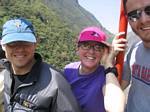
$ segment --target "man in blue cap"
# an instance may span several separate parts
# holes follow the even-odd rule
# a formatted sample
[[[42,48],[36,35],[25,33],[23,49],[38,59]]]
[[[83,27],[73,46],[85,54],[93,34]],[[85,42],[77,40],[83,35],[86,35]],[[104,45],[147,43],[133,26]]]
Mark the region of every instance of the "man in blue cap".
[[[41,54],[35,53],[36,45],[36,38],[33,26],[30,22],[22,18],[16,18],[18,19],[13,19],[8,21],[3,25],[2,34],[2,38],[1,42],[2,48],[5,52],[6,58],[8,59],[4,60],[3,61],[3,65],[7,68],[0,73],[4,75],[4,103],[5,111],[8,112],[20,112],[24,111],[31,112],[80,112],[78,105],[70,89],[70,87],[66,81],[62,76],[61,73],[56,70],[46,63],[41,61],[43,60],[42,59],[40,55]]]

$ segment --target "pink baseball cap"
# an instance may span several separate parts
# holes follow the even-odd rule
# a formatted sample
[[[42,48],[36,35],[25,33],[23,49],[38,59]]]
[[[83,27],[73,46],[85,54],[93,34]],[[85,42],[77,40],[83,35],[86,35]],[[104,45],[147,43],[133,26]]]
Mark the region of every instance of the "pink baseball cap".
[[[90,41],[94,41],[102,43],[108,46],[108,43],[106,41],[106,34],[103,32],[97,27],[88,27],[84,29],[80,32],[80,34],[78,38],[78,43],[81,42]]]

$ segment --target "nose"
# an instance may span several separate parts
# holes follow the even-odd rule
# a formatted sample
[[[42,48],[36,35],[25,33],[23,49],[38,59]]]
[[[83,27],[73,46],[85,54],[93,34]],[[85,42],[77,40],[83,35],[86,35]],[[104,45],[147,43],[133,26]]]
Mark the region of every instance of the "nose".
[[[23,51],[25,47],[22,45],[18,45],[18,47],[17,45],[15,49],[18,51]]]
[[[93,46],[91,46],[89,50],[88,51],[88,52],[93,53],[95,52],[93,51],[95,51]]]

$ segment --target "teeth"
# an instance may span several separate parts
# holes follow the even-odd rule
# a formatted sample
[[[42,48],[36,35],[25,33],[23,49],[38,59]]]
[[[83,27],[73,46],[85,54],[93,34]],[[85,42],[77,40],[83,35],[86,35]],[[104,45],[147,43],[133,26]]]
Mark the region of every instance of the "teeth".
[[[87,58],[92,60],[93,59],[95,58],[91,57],[87,57]]]
[[[149,30],[150,28],[150,27],[146,27],[141,29],[145,30]]]
[[[17,58],[23,58],[25,56],[23,55],[16,55]]]
[[[17,56],[15,57],[21,58],[25,57],[23,56]]]

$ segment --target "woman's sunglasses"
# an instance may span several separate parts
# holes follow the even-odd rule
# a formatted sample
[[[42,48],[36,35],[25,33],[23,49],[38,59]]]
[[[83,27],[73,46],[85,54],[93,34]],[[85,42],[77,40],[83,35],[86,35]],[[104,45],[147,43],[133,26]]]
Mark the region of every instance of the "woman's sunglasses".
[[[131,11],[127,14],[129,20],[131,20],[133,22],[137,21],[139,18],[140,20],[140,16],[141,17],[143,10],[145,14],[149,16],[150,16],[150,6],[146,6],[146,7],[138,9]]]

